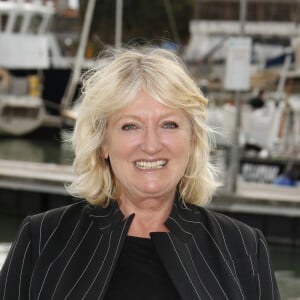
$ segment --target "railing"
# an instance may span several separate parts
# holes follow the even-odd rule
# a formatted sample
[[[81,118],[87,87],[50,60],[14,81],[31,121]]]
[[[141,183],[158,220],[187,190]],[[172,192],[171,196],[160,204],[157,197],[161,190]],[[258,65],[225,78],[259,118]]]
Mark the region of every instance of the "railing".
[[[13,33],[18,26],[20,33],[24,33],[33,32],[31,25],[34,18],[39,17],[40,21],[37,27],[36,33],[39,34],[45,33],[48,30],[51,18],[54,14],[55,11],[53,1],[48,1],[44,4],[40,1],[25,2],[24,0],[16,0],[14,1],[0,1],[0,31],[7,33]],[[3,24],[5,24],[5,28],[2,28]],[[6,22],[3,21],[7,18]]]

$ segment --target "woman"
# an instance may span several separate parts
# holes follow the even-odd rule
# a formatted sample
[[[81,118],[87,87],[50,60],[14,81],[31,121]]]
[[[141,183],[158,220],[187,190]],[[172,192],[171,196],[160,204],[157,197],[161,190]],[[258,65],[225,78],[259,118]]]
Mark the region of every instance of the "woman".
[[[280,299],[270,262],[270,257],[265,240],[260,231],[203,207],[209,200],[217,185],[213,169],[209,162],[208,130],[205,123],[207,101],[187,74],[176,56],[166,51],[157,49],[122,50],[111,55],[99,69],[91,71],[84,80],[83,99],[73,137],[75,153],[74,168],[77,178],[69,187],[72,194],[88,200],[26,218],[12,247],[2,271],[0,285],[2,299],[183,299],[189,300],[198,299]]]

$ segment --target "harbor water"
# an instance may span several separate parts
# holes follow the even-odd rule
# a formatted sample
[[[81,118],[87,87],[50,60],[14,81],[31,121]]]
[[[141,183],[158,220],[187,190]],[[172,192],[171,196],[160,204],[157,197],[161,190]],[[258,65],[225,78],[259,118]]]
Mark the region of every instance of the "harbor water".
[[[70,144],[68,141],[69,136],[67,132],[57,132],[50,134],[52,135],[45,134],[34,137],[24,137],[20,138],[4,137],[0,137],[0,159],[36,162],[51,163],[69,165],[72,163],[73,156]],[[274,245],[270,245],[273,264],[283,300],[300,300],[300,247],[292,245]],[[3,263],[11,243],[14,239],[23,217],[5,214],[0,212],[0,267]]]

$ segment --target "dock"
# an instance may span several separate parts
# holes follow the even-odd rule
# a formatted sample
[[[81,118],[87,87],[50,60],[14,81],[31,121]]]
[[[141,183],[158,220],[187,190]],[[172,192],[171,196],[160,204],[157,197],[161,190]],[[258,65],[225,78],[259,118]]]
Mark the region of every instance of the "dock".
[[[260,214],[265,214],[286,216],[293,217],[300,217],[300,187],[296,187],[278,186],[269,184],[248,182],[238,180],[237,187],[237,191],[234,193],[225,193],[222,189],[216,193],[212,202],[211,207],[232,212],[240,212]]]
[[[211,206],[215,208],[221,208],[230,211],[243,211],[259,213],[279,214],[291,216],[296,216],[300,217],[300,187],[295,187],[277,186],[269,184],[247,182],[239,180],[237,186],[237,191],[234,193],[228,193],[222,188],[217,192],[212,202]],[[15,189],[37,192],[41,192],[56,193],[62,195],[68,195],[64,185],[72,181],[75,176],[71,165],[62,165],[51,163],[41,163],[11,160],[6,160],[0,159],[0,188]]]
[[[36,192],[42,192],[54,194],[64,195],[68,194],[64,186],[67,183],[73,180],[74,176],[71,165],[62,165],[47,163],[40,163],[20,161],[6,160],[0,159],[0,188],[3,189],[22,190]]]
[[[208,207],[214,210],[225,213],[260,229],[264,232],[268,239],[274,242],[294,244],[300,244],[300,237],[298,233],[300,230],[300,187],[290,187],[276,186],[268,184],[254,183],[239,180],[237,184],[237,191],[234,193],[226,193],[224,188],[219,189]],[[0,209],[9,210],[19,214],[30,214],[35,213],[74,202],[74,198],[69,195],[64,184],[71,182],[74,178],[72,166],[47,163],[39,163],[19,161],[3,160],[0,159]]]

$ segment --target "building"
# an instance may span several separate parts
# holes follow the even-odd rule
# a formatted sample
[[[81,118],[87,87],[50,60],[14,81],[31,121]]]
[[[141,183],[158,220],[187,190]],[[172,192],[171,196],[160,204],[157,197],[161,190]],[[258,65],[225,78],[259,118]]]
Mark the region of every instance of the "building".
[[[300,0],[246,0],[247,4],[247,21],[272,21],[276,20],[278,22],[299,22],[300,18]],[[209,20],[239,20],[240,0],[195,0],[195,10],[194,19]]]
[[[255,59],[264,64],[267,57],[275,57],[290,47],[294,47],[300,35],[300,0],[246,0],[246,16],[243,28],[243,34],[251,37],[255,48]],[[227,37],[241,35],[242,25],[240,21],[240,0],[195,0],[195,11],[193,20],[190,21],[190,41],[186,50],[186,59],[193,61],[205,60],[209,57],[220,58],[224,58],[223,44]]]

